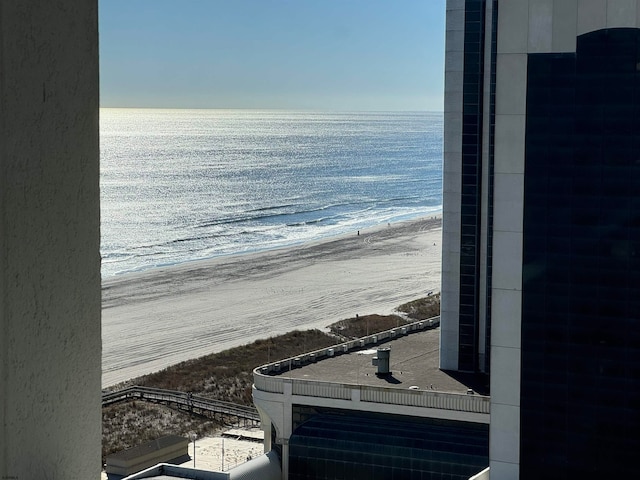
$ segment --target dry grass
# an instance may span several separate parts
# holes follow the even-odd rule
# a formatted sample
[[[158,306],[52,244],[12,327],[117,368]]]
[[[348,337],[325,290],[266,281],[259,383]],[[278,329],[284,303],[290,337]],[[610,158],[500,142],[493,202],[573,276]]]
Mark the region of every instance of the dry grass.
[[[395,315],[383,316],[374,314],[372,315],[358,316],[339,321],[329,326],[331,333],[341,338],[341,340],[349,340],[358,338],[390,329],[398,326],[407,323],[402,317]]]
[[[354,339],[391,329],[407,323],[406,319],[398,315],[383,316],[373,315],[357,316],[339,321],[329,326],[330,332],[335,335],[343,339]],[[440,294],[438,293],[401,305],[397,310],[405,314],[409,321],[415,321],[422,320],[434,317],[440,315]]]
[[[252,372],[254,368],[272,361],[290,357],[309,351],[326,347],[336,343],[334,338],[318,330],[294,331],[281,336],[256,341],[250,344],[180,363],[158,372],[135,379],[130,383],[144,386],[176,390],[244,405],[252,405],[251,388],[253,381]]]
[[[221,426],[219,422],[208,420],[181,412],[172,410],[164,406],[138,401],[134,401],[124,404],[117,404],[102,408],[102,422],[103,426],[102,439],[102,455],[103,463],[107,455],[126,449],[163,436],[172,434],[187,437],[190,432],[195,432],[199,436],[215,433]]]
[[[440,315],[440,292],[432,295],[409,302],[398,307],[398,311],[405,313],[410,318],[415,321],[427,319]]]

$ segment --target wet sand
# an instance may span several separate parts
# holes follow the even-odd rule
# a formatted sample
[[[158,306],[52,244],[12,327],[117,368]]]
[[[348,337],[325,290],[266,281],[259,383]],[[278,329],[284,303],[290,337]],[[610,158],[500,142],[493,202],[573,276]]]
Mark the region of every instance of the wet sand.
[[[297,329],[324,328],[333,322],[360,314],[388,314],[401,304],[440,290],[441,254],[441,216],[437,215],[363,230],[339,237],[271,251],[223,257],[109,278],[103,282],[102,338],[103,388],[187,360]]]

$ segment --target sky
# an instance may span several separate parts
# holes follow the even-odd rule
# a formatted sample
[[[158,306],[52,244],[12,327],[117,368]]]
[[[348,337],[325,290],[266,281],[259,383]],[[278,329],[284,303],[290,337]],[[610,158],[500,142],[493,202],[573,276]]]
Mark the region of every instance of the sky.
[[[101,107],[203,108],[223,108],[358,111],[443,111],[445,0],[99,0]]]

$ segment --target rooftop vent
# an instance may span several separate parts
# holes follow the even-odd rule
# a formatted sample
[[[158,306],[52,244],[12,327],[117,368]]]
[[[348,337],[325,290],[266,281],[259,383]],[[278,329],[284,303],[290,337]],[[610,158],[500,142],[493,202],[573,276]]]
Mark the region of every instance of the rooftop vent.
[[[390,364],[390,347],[384,348],[377,348],[377,356],[372,359],[372,365],[377,366],[377,370],[376,375],[387,375],[391,373],[389,368]]]

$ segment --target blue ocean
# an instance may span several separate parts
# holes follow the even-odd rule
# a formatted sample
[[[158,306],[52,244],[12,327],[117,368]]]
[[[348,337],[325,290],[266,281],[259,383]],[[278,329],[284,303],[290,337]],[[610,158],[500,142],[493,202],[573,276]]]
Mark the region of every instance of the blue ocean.
[[[101,154],[101,248],[103,277],[213,257],[281,247],[440,212],[442,208],[442,142],[443,122],[442,113],[320,113],[273,111],[215,110],[100,109]]]

